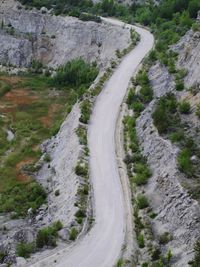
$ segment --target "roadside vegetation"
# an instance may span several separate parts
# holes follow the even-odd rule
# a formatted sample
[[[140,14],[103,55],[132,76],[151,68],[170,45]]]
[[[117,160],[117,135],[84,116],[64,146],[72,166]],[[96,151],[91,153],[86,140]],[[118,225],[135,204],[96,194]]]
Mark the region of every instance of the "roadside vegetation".
[[[36,252],[45,247],[51,248],[56,246],[57,245],[56,241],[58,237],[58,231],[62,229],[63,227],[62,223],[60,221],[56,221],[50,226],[40,229],[37,234],[36,239],[34,242],[30,243],[18,243],[16,248],[16,252],[17,256],[25,258],[29,258],[31,255],[31,254]]]
[[[81,98],[97,75],[98,71],[95,64],[88,65],[81,59],[75,59],[65,65],[57,70],[56,74],[52,79],[49,75],[37,74],[33,71],[29,74],[25,74],[20,76],[8,75],[4,73],[0,74],[0,112],[2,115],[0,118],[0,182],[0,212],[12,212],[12,217],[26,216],[28,208],[32,208],[34,213],[40,205],[45,202],[46,194],[44,190],[34,179],[34,172],[41,168],[36,164],[41,155],[40,144],[46,139],[57,133],[63,120],[70,111],[75,102]],[[14,136],[13,140],[8,140],[8,135],[7,130],[11,130]],[[51,160],[48,156],[43,160],[50,162]]]
[[[150,202],[145,193],[145,186],[152,175],[146,159],[143,155],[139,143],[136,130],[136,121],[144,109],[152,99],[153,95],[152,89],[150,85],[146,71],[142,69],[138,74],[135,79],[132,79],[132,86],[129,91],[127,102],[128,108],[133,111],[134,116],[126,116],[124,119],[124,126],[125,146],[126,156],[124,160],[127,166],[127,169],[131,185],[133,201],[134,215],[134,221],[136,237],[139,249],[141,250],[141,255],[146,253],[147,257],[147,262],[140,262],[141,266],[158,266],[162,267],[167,266],[171,266],[172,253],[169,249],[165,256],[161,252],[159,241],[155,239],[152,227],[151,222],[156,216],[151,207]],[[169,235],[163,234],[160,238],[162,246],[170,241]],[[139,105],[143,108],[138,108]],[[134,105],[136,101],[137,105]]]

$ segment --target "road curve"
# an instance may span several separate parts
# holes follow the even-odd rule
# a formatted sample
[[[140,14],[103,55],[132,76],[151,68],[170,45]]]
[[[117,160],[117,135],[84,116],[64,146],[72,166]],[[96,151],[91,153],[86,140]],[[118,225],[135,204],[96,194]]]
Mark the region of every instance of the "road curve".
[[[130,79],[145,56],[149,52],[153,46],[154,40],[152,34],[144,28],[132,26],[141,35],[141,42],[123,59],[121,63],[107,83],[104,89],[98,97],[94,108],[89,127],[88,138],[90,153],[90,160],[91,180],[93,187],[94,194],[95,224],[88,234],[81,240],[69,249],[63,250],[60,254],[55,263],[55,257],[49,258],[48,263],[45,259],[34,265],[35,266],[81,267],[112,267],[116,262],[120,254],[122,246],[124,242],[126,225],[123,193],[120,181],[116,159],[115,148],[115,127],[120,107],[127,90]],[[109,23],[120,25],[125,24],[113,19],[103,19]],[[132,27],[130,24],[126,26]]]

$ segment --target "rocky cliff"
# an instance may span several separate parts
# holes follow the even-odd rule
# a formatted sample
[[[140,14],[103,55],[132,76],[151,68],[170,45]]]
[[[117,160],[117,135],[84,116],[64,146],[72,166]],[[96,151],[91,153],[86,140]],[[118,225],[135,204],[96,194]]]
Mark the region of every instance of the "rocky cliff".
[[[195,191],[198,195],[198,186],[199,177],[193,177],[187,178],[185,174],[178,169],[177,157],[180,151],[180,147],[176,144],[172,143],[167,136],[161,136],[154,125],[152,115],[160,98],[170,92],[173,92],[176,97],[177,101],[189,101],[192,110],[186,115],[180,114],[186,137],[193,138],[198,146],[200,145],[199,133],[200,121],[196,114],[197,107],[200,102],[200,93],[199,89],[200,75],[200,31],[189,30],[173,48],[178,54],[177,69],[183,68],[187,70],[184,80],[185,88],[183,91],[176,91],[176,85],[175,75],[169,73],[168,69],[164,66],[158,63],[150,68],[148,75],[150,83],[154,92],[154,99],[145,109],[137,120],[137,132],[141,148],[145,157],[146,157],[153,174],[148,183],[142,190],[147,195],[156,217],[151,220],[151,226],[155,237],[162,252],[166,255],[167,251],[171,250],[173,255],[171,263],[171,266],[189,266],[188,262],[192,260],[194,256],[194,247],[195,243],[200,237],[200,207],[197,195],[193,196]],[[170,233],[171,238],[165,245],[161,244],[159,240],[163,233]],[[192,87],[192,91],[187,89]]]
[[[49,66],[54,67],[64,64],[68,60],[79,57],[83,57],[87,62],[97,61],[98,64],[104,66],[108,63],[111,58],[115,57],[115,53],[117,49],[121,50],[127,47],[131,43],[129,30],[125,30],[120,27],[108,25],[104,23],[86,22],[81,21],[75,18],[69,17],[52,16],[46,11],[31,10],[26,10],[17,2],[12,0],[0,2],[0,25],[1,23],[0,38],[1,45],[0,50],[0,63],[14,65],[18,67],[26,67],[30,66],[32,60],[35,59]]]

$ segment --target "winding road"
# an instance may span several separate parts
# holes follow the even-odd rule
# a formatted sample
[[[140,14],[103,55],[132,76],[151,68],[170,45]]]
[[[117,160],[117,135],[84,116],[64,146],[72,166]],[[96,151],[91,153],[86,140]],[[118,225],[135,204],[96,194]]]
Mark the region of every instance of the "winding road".
[[[58,255],[53,255],[31,266],[40,266],[77,267],[112,267],[118,260],[125,239],[126,221],[123,192],[119,176],[115,150],[115,133],[116,123],[120,108],[120,106],[127,91],[128,85],[131,78],[136,71],[139,65],[148,52],[152,49],[154,41],[153,35],[145,29],[136,26],[126,25],[126,27],[132,27],[141,35],[141,42],[127,55],[126,55],[98,97],[94,108],[89,127],[88,138],[90,153],[90,162],[91,178],[94,194],[95,224],[88,234],[81,240],[71,247],[60,251]],[[123,23],[113,19],[104,19],[106,22],[123,26]]]

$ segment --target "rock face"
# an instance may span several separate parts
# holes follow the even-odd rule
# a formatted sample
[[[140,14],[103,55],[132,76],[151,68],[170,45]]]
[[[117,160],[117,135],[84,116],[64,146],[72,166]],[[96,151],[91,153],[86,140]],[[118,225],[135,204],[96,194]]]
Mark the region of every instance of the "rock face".
[[[152,170],[153,174],[145,188],[146,193],[153,209],[157,216],[152,222],[152,226],[156,237],[158,237],[165,232],[172,234],[173,238],[166,246],[166,248],[171,250],[173,254],[173,262],[172,266],[180,267],[183,266],[188,266],[188,262],[193,258],[193,251],[194,245],[200,234],[200,208],[197,202],[190,197],[181,185],[182,174],[179,171],[177,167],[176,159],[178,152],[178,148],[169,141],[160,136],[154,126],[153,121],[151,116],[158,98],[166,94],[166,93],[174,90],[174,80],[168,72],[166,68],[158,64],[150,68],[149,74],[149,78],[154,91],[155,98],[143,112],[137,121],[137,131],[140,143],[144,156],[146,156],[149,164]],[[167,254],[167,250],[163,252]]]
[[[8,1],[0,1],[0,21],[1,25],[0,40],[1,44],[0,49],[0,63],[5,63],[14,65],[20,67],[28,67],[33,59],[40,61],[49,66],[55,67],[63,64],[67,61],[74,58],[83,57],[87,62],[97,61],[98,64],[105,66],[111,58],[115,57],[115,53],[117,49],[121,50],[127,47],[131,41],[129,30],[123,29],[121,27],[113,26],[104,23],[84,22],[72,17],[67,17],[53,16],[34,9],[31,11],[26,10],[17,3],[10,0]]]
[[[188,87],[195,85],[200,83],[199,66],[200,68],[200,32],[195,32],[192,30],[190,30],[181,39],[173,48],[174,51],[178,52],[179,56],[178,57],[178,62],[177,64],[178,68],[185,68],[188,72],[187,76],[185,78],[185,85]]]
[[[62,125],[57,135],[43,144],[43,152],[48,154],[51,158],[51,163],[44,164],[42,168],[39,172],[37,176],[37,180],[47,189],[48,193],[48,209],[44,209],[41,207],[39,214],[36,218],[37,224],[46,225],[59,219],[59,220],[63,222],[64,226],[69,226],[68,223],[71,223],[74,218],[74,215],[77,209],[74,205],[76,201],[76,196],[80,178],[75,174],[74,169],[76,166],[81,149],[78,138],[75,132],[79,124],[79,120],[80,112],[78,105],[75,105],[73,109],[67,118]],[[56,190],[60,194],[55,194]]]

